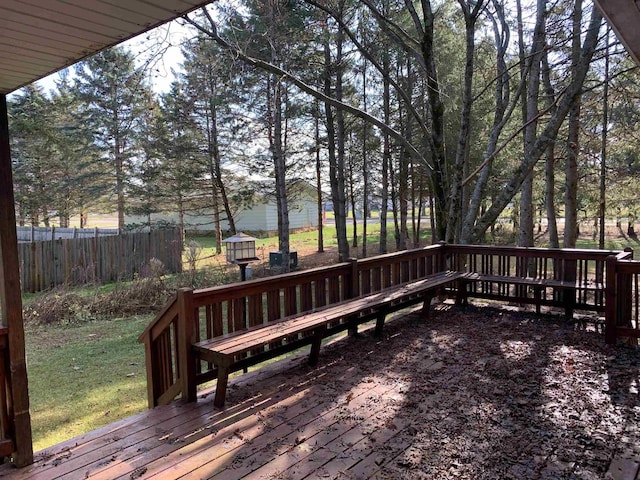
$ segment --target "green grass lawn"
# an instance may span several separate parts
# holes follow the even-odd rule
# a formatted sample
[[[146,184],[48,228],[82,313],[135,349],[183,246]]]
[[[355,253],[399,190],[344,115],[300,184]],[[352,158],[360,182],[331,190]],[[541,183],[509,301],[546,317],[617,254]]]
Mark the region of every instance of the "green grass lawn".
[[[152,316],[139,316],[121,319],[94,321],[85,324],[26,327],[26,342],[34,449],[38,450],[110,423],[140,411],[147,407],[144,350],[143,345],[137,343],[137,338],[150,320]]]

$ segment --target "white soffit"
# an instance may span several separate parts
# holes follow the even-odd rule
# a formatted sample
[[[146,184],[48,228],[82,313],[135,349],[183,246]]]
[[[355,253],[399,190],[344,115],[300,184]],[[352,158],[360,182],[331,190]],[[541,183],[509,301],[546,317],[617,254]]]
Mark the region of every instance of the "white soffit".
[[[608,23],[613,29],[622,43],[638,65],[640,65],[640,0],[596,0],[597,5],[604,15]]]
[[[71,65],[86,57],[167,22],[210,2],[201,0],[0,0],[0,94],[6,94],[32,82]]]

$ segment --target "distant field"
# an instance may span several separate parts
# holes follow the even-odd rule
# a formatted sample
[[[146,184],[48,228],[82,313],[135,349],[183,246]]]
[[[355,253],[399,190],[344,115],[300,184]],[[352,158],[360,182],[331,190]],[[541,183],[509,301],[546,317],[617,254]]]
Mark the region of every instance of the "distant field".
[[[106,214],[90,213],[88,216],[88,220],[86,228],[118,228],[118,218],[116,213]],[[68,226],[79,228],[80,226],[80,216],[76,216],[71,218],[70,225]]]

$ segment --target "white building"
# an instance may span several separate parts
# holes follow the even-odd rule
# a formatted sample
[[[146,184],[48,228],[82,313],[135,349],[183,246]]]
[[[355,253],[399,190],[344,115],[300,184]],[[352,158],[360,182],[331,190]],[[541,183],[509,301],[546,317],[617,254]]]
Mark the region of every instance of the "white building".
[[[237,231],[264,232],[276,232],[278,228],[277,206],[273,198],[264,196],[262,201],[258,200],[250,207],[244,208],[233,214]],[[290,230],[318,227],[318,208],[315,188],[310,185],[306,184],[303,188],[299,189],[294,198],[289,198],[289,218]],[[213,211],[212,212],[185,213],[185,231],[196,231],[205,232],[214,230],[214,222]],[[151,215],[151,223],[163,222],[178,224],[178,212],[160,212]],[[140,215],[127,215],[125,220],[126,224],[147,224],[147,217]],[[221,221],[223,230],[229,230],[229,224],[226,218]]]

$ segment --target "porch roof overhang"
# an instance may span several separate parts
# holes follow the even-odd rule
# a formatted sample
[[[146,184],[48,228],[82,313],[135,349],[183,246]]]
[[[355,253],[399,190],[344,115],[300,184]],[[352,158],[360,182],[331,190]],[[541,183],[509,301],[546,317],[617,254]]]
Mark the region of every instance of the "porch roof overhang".
[[[0,5],[0,94],[6,94],[55,72],[74,64],[86,57],[124,41],[211,2],[200,0],[1,0]]]
[[[596,4],[606,18],[608,23],[616,33],[617,37],[623,44],[628,52],[639,66],[640,64],[640,0],[595,0]]]
[[[2,432],[0,443],[0,457],[11,456],[15,465],[24,466],[33,462],[33,455],[22,309],[16,230],[6,95],[19,88],[76,63],[84,58],[122,42],[211,2],[213,0],[0,0],[0,328],[0,353],[3,359],[0,374],[10,388],[0,389],[0,425]]]

